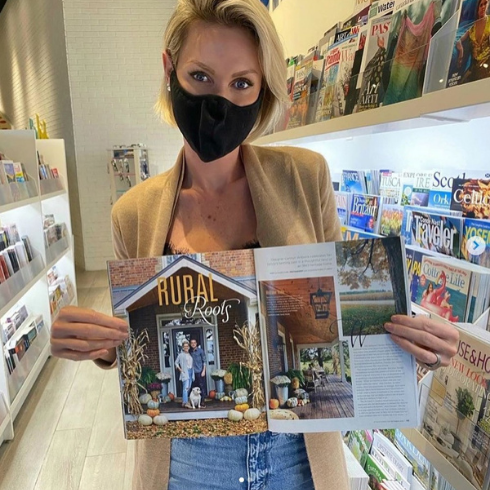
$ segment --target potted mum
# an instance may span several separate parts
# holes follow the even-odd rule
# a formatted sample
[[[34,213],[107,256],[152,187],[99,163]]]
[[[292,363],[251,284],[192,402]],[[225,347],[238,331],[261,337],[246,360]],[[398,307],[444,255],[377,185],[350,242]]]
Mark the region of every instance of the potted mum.
[[[282,375],[278,375],[271,379],[271,381],[275,386],[277,397],[281,406],[285,405],[288,398],[289,385],[292,383],[289,377]]]
[[[156,374],[156,378],[161,382],[161,391],[162,397],[166,397],[168,394],[168,385],[171,379],[171,375],[168,373],[161,372]]]
[[[216,392],[221,393],[225,392],[224,391],[224,377],[226,374],[226,370],[220,369],[218,370],[212,371],[211,376],[215,383]]]
[[[147,388],[151,395],[153,400],[157,400],[159,395],[161,391],[161,383],[159,382],[152,382],[147,385]]]

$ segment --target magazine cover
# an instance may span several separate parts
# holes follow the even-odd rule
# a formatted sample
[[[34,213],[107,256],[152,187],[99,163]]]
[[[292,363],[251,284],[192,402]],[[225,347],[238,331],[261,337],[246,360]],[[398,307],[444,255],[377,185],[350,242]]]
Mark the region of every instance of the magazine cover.
[[[313,60],[311,76],[310,92],[309,97],[308,109],[306,121],[306,124],[310,124],[315,122],[316,110],[317,110],[321,87],[324,70],[325,60],[323,59]]]
[[[386,81],[386,91],[383,104],[387,105],[420,97],[422,93],[431,37],[436,30],[448,20],[446,12],[452,11],[451,6],[454,0],[395,0],[393,14],[387,46]]]
[[[461,248],[461,254],[464,259],[471,262],[490,269],[490,220],[477,220],[466,218],[463,225],[463,236]]]
[[[332,110],[332,106],[334,102],[335,89],[338,73],[339,64],[341,59],[341,51],[338,44],[333,44],[328,50],[326,54],[324,73],[319,96],[315,122],[320,122],[331,118]]]
[[[383,236],[400,236],[401,232],[403,217],[403,207],[397,205],[387,204],[383,204],[381,212],[379,230],[379,234]]]
[[[388,171],[381,171],[380,174],[380,179],[379,192],[383,199],[385,203],[390,204],[399,204],[401,196],[402,174],[398,172]]]
[[[447,85],[449,87],[490,77],[490,5],[487,0],[463,0],[461,10],[460,18],[450,64],[448,76]]]
[[[334,100],[331,117],[339,117],[345,115],[346,101],[348,94],[356,52],[358,51],[359,37],[359,32],[356,35],[341,45],[341,57],[338,69],[338,74],[336,84]]]
[[[188,437],[234,435],[266,431],[267,425],[263,412],[265,400],[264,394],[261,337],[256,317],[258,313],[253,250],[160,257],[108,262],[108,269],[114,315],[127,318],[130,329],[130,340],[117,350],[126,439],[169,437]]]
[[[454,179],[453,184],[450,210],[460,211],[464,217],[479,219],[490,219],[490,180],[480,179]]]
[[[293,102],[290,111],[290,116],[288,124],[288,129],[299,127],[305,125],[308,111],[310,90],[313,64],[313,60],[311,58],[310,60],[300,63],[296,68],[293,90]]]
[[[415,270],[412,279],[412,283],[416,282],[417,286],[416,292],[415,303],[423,307],[431,313],[435,313],[441,317],[452,322],[464,322],[471,279],[471,271],[447,261],[442,261],[428,255],[423,255],[422,260],[419,277],[415,278]]]
[[[349,225],[351,226],[368,232],[377,233],[379,225],[378,215],[379,215],[382,198],[379,196],[364,194],[354,194],[352,198],[351,207],[349,215]]]
[[[347,225],[350,206],[350,202],[351,194],[347,192],[336,191],[335,196],[337,207],[337,212],[342,226],[343,225]]]
[[[434,172],[432,186],[429,195],[429,207],[447,209],[449,210],[451,205],[451,198],[454,179],[467,179],[471,178],[476,179],[490,179],[490,172],[475,170],[465,171],[461,173],[457,173],[457,171],[442,171],[438,170]]]
[[[345,241],[350,241],[369,238],[380,238],[381,236],[377,234],[371,233],[347,226],[343,225],[341,226],[342,240]]]
[[[365,180],[365,176],[363,171],[351,170],[343,170],[341,177],[341,191],[345,192],[354,193],[358,193],[362,194],[367,192]]]
[[[470,331],[460,329],[460,338],[457,354],[452,360],[450,366],[434,371],[423,423],[422,433],[437,450],[448,459],[467,480],[478,489],[486,490],[490,488],[488,467],[490,459],[490,438],[489,399],[490,375],[487,367],[490,356],[490,334],[481,328],[480,339]]]
[[[463,229],[463,219],[461,218],[419,211],[413,210],[407,210],[406,228],[404,232],[406,244],[416,246],[428,250],[453,257],[460,258],[460,254]]]
[[[403,248],[399,238],[375,239],[255,250],[260,308],[265,327],[263,344],[267,346],[266,387],[269,410],[269,429],[278,432],[314,432],[320,430],[350,430],[381,426],[385,428],[416,423],[416,411],[412,412],[413,403],[418,404],[414,359],[395,346],[383,326],[394,313],[407,310]],[[398,370],[379,371],[379,357],[387,356],[398,366]],[[394,393],[407,404],[401,410],[392,406]],[[390,379],[396,371],[399,382]],[[400,414],[405,411],[406,421]]]
[[[415,177],[413,181],[413,186],[411,192],[410,204],[412,205],[426,207],[428,206],[429,199],[429,195],[432,185],[433,177],[434,173],[431,169],[431,171],[421,172],[416,172]]]
[[[382,103],[384,98],[383,71],[386,62],[389,31],[392,18],[391,14],[394,4],[393,0],[386,2],[379,2],[373,3],[370,14],[371,18],[368,24],[368,36],[361,66],[361,76],[358,80],[360,91],[360,96],[358,104],[358,112],[379,107]]]

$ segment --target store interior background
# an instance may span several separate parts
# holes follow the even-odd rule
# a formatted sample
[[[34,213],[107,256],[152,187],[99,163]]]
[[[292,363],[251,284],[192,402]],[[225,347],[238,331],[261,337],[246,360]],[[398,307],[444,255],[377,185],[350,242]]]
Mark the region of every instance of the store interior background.
[[[65,139],[76,261],[79,270],[105,270],[107,260],[113,258],[110,228],[110,185],[107,171],[108,151],[113,145],[143,143],[149,148],[152,173],[165,171],[173,165],[182,143],[180,132],[161,123],[153,108],[162,80],[162,37],[167,22],[176,4],[176,0],[100,0],[96,1],[72,0],[8,0],[0,15],[0,108],[17,130],[25,128],[29,117],[37,113],[46,119],[50,137]],[[388,128],[375,127],[361,136],[301,144],[325,154],[335,179],[342,168],[484,168],[488,162],[485,153],[488,123],[485,119],[456,124],[427,119],[407,123],[404,127],[428,126],[417,129],[377,133]],[[272,15],[284,44],[286,57],[307,52],[332,24],[351,15],[354,2],[331,0],[288,0],[280,3]],[[406,104],[421,103],[421,99],[398,104],[397,109],[402,116]]]

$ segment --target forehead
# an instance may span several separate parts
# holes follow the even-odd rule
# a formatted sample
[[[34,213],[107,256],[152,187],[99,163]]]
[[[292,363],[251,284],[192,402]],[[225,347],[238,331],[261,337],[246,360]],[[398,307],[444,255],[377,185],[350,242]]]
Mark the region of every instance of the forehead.
[[[189,63],[196,60],[209,66],[214,69],[224,68],[228,67],[230,71],[239,71],[252,68],[256,69],[260,67],[257,44],[252,35],[247,29],[236,26],[231,27],[208,23],[201,21],[196,21],[191,24],[179,55],[179,63]]]

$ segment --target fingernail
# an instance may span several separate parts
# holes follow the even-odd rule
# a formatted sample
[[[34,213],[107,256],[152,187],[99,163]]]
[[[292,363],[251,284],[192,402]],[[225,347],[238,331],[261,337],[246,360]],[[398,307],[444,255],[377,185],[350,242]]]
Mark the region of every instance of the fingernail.
[[[384,326],[385,329],[389,331],[393,330],[394,326],[390,323],[386,323]]]

